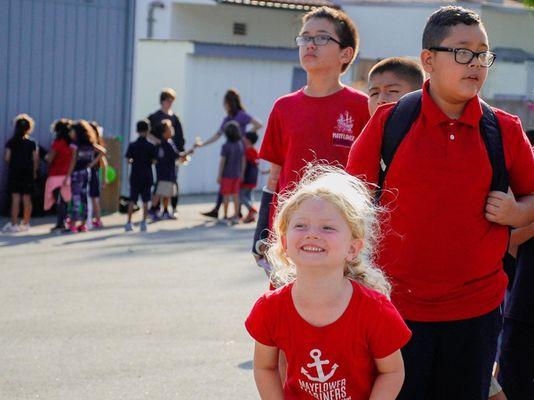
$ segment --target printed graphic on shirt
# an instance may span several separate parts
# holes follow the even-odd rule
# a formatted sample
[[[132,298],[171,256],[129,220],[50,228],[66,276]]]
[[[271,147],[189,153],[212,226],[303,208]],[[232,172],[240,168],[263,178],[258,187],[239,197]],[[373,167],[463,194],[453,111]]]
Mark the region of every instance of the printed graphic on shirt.
[[[355,135],[353,133],[354,120],[348,111],[344,111],[346,112],[340,114],[337,120],[337,124],[332,134],[333,144],[335,146],[347,147],[351,147],[355,139]]]
[[[313,362],[306,364],[307,368],[301,367],[300,373],[306,378],[299,378],[299,384],[301,389],[315,398],[323,400],[350,400],[351,396],[347,397],[346,383],[346,379],[333,379],[336,372],[339,366],[335,362],[332,366],[330,360],[321,360],[322,352],[318,349],[314,349],[309,352]]]

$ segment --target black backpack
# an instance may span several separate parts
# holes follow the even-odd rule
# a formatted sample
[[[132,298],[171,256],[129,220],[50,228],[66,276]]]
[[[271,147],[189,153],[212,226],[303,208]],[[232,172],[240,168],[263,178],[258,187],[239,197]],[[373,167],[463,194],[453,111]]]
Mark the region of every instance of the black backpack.
[[[388,170],[398,147],[410,129],[420,112],[422,99],[422,89],[405,95],[397,102],[385,124],[382,143],[378,187],[376,194],[376,202],[380,199],[381,193]],[[498,122],[494,112],[488,104],[480,100],[483,114],[480,120],[480,131],[486,146],[493,172],[491,187],[491,191],[497,191],[508,192],[509,178],[505,163],[505,159],[502,139]]]

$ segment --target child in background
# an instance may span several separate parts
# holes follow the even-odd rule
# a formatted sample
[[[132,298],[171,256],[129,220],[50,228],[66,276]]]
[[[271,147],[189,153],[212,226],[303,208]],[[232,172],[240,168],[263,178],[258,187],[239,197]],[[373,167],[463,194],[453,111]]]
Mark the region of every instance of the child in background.
[[[240,183],[242,179],[244,171],[244,151],[239,124],[234,121],[229,121],[224,127],[224,133],[227,139],[226,143],[222,147],[217,181],[220,185],[220,192],[223,196],[224,221],[231,224],[239,223],[239,195]],[[234,203],[234,216],[228,219],[228,209],[230,198],[232,198]]]
[[[102,228],[101,216],[100,195],[102,189],[105,182],[106,170],[108,164],[105,155],[95,151],[95,156],[98,160],[94,166],[90,169],[89,190],[89,197],[91,198],[92,206],[92,224],[93,228]],[[103,148],[105,148],[105,142],[103,138],[103,129],[96,121],[90,122],[90,124],[96,134],[98,144]],[[103,178],[100,182],[100,173],[101,169]]]
[[[157,151],[155,146],[148,142],[147,137],[150,131],[150,124],[148,120],[142,120],[137,122],[136,128],[139,137],[136,141],[129,144],[126,154],[126,157],[131,165],[130,180],[130,199],[128,209],[128,219],[125,227],[125,231],[133,231],[133,226],[131,222],[134,205],[140,196],[143,204],[143,215],[140,227],[140,231],[147,231],[147,226],[146,221],[149,201],[151,196],[151,188],[153,184],[152,164],[156,162],[157,156]]]
[[[76,162],[71,176],[72,206],[69,226],[69,230],[73,233],[87,231],[86,221],[87,217],[88,188],[89,176],[88,170],[95,166],[99,161],[99,156],[95,157],[95,152],[102,156],[107,151],[97,143],[96,133],[87,121],[81,120],[73,124],[70,131],[71,136],[77,147],[76,154]],[[82,223],[77,227],[78,221]]]
[[[174,213],[169,212],[168,208],[171,198],[175,196],[177,192],[177,172],[176,163],[180,156],[180,153],[173,140],[174,130],[170,120],[163,120],[160,124],[153,128],[154,133],[156,137],[162,137],[161,142],[158,148],[158,158],[156,166],[157,180],[156,188],[152,204],[152,219],[171,219],[173,220],[177,218]],[[158,214],[160,199],[163,205],[163,212],[160,217]]]
[[[240,203],[244,205],[248,210],[247,216],[243,218],[243,223],[249,223],[254,222],[257,211],[253,206],[252,191],[257,186],[258,172],[258,161],[259,157],[256,149],[254,146],[258,139],[257,133],[253,131],[246,133],[243,141],[245,148],[245,159],[246,163],[243,181],[241,185],[239,197]]]
[[[331,398],[361,400],[394,400],[401,389],[404,377],[403,363],[400,349],[408,342],[411,334],[401,317],[388,299],[390,286],[383,274],[372,262],[378,224],[371,196],[362,182],[337,168],[315,165],[310,165],[295,191],[281,195],[275,220],[273,242],[266,255],[274,270],[273,280],[285,285],[263,295],[255,304],[246,322],[246,328],[255,341],[254,374],[260,398],[279,399]],[[281,381],[278,365],[280,351],[284,352],[287,359],[287,371],[285,385]]]
[[[4,160],[9,165],[8,176],[8,187],[11,194],[11,221],[4,226],[2,231],[8,233],[28,231],[32,209],[31,197],[34,190],[34,185],[37,175],[37,171],[39,159],[38,148],[36,143],[30,139],[30,135],[34,127],[34,122],[32,118],[26,114],[18,114],[13,121],[14,127],[14,131],[13,135],[6,144]],[[23,204],[23,219],[21,225],[18,224],[19,210],[21,199]]]
[[[49,164],[48,175],[45,187],[44,209],[49,210],[55,202],[56,205],[57,219],[56,225],[51,230],[51,232],[62,232],[65,228],[65,222],[67,215],[67,205],[71,200],[71,180],[70,178],[76,162],[76,147],[69,134],[71,129],[71,121],[65,119],[61,119],[54,122],[51,127],[51,131],[55,137],[50,150],[46,156],[46,159]]]
[[[240,125],[240,133],[247,132],[247,127],[251,125],[252,131],[257,132],[263,125],[259,120],[247,113],[243,105],[239,92],[235,89],[228,89],[224,96],[223,104],[226,114],[216,133],[204,142],[200,141],[194,145],[197,147],[202,147],[211,144],[220,138],[224,133],[224,126],[230,121],[235,121]],[[223,204],[223,197],[221,193],[218,193],[218,195],[215,207],[211,210],[207,212],[200,213],[205,216],[217,219],[221,205]]]
[[[373,66],[370,71],[368,76],[369,98],[369,111],[372,116],[376,110],[380,105],[397,102],[402,96],[410,92],[421,89],[425,78],[424,70],[418,62],[405,57],[393,57],[382,60]]]

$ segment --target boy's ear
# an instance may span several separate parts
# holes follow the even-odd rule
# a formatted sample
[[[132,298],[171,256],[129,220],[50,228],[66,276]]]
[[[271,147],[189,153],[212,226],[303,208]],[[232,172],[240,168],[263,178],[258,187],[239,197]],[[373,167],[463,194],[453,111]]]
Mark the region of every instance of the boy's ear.
[[[421,64],[423,68],[426,73],[432,73],[434,70],[434,57],[435,53],[427,49],[423,49],[421,52],[420,56]]]
[[[342,49],[340,59],[342,64],[345,64],[350,62],[351,61],[354,54],[354,49],[350,47],[346,47],[348,48]]]

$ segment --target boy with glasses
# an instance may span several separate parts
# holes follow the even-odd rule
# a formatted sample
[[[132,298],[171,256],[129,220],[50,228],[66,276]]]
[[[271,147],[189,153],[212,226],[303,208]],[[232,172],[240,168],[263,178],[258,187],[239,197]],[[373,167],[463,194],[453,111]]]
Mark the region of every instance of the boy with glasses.
[[[448,6],[438,10],[428,19],[423,35],[422,65],[429,76],[423,87],[420,112],[398,148],[386,176],[380,201],[390,211],[383,228],[384,235],[378,262],[393,282],[392,300],[413,333],[412,339],[402,351],[406,369],[406,379],[398,400],[420,400],[424,399],[487,400],[501,320],[500,306],[503,300],[507,279],[502,267],[502,259],[507,246],[510,226],[524,226],[531,222],[534,209],[534,156],[518,117],[493,109],[498,122],[509,183],[514,194],[490,190],[493,172],[480,127],[482,108],[478,95],[495,57],[490,51],[486,32],[478,14],[460,7]],[[346,170],[372,183],[378,182],[384,127],[395,105],[385,105],[376,112],[351,150]]]
[[[267,185],[264,189],[254,241],[253,251],[258,261],[261,257],[262,250],[255,243],[262,243],[261,239],[265,239],[274,209],[271,205],[275,193],[281,192],[289,185],[299,180],[299,171],[311,160],[324,160],[330,163],[345,165],[352,144],[369,118],[366,95],[341,83],[339,78],[349,67],[355,58],[358,50],[358,37],[355,26],[348,16],[339,10],[328,7],[320,7],[306,14],[303,18],[303,25],[296,39],[301,66],[307,72],[307,84],[302,89],[280,98],[276,101],[270,114],[259,156],[272,164]]]

